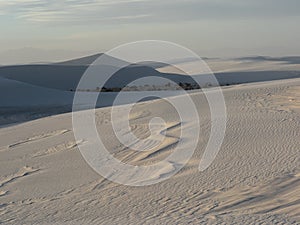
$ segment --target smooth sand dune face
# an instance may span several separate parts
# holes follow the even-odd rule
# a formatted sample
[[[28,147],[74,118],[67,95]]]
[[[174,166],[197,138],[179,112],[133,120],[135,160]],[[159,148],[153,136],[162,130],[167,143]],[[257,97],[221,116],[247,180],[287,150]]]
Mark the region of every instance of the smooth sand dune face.
[[[293,64],[286,61],[256,60],[229,59],[205,59],[205,61],[214,73],[240,72],[267,71],[300,71],[300,64]],[[190,73],[193,74],[197,71],[197,65],[193,60],[188,62],[183,62],[178,64],[174,64],[171,66],[164,66],[157,69],[159,71],[163,73],[185,74],[175,67],[179,64],[182,67],[187,68]]]
[[[80,154],[78,146],[87,144],[85,140],[75,141],[72,131],[71,113],[42,119],[18,125],[0,129],[0,223],[13,224],[63,224],[168,224],[204,223],[247,224],[300,224],[300,191],[299,142],[300,133],[299,96],[300,79],[280,81],[257,84],[241,85],[223,89],[228,112],[228,121],[226,135],[221,150],[212,165],[203,172],[199,172],[198,167],[210,133],[210,113],[205,97],[201,92],[192,94],[201,113],[201,132],[197,148],[191,160],[180,172],[164,182],[144,187],[132,187],[116,184],[101,177],[91,169]],[[165,127],[154,127],[154,132],[166,131],[167,135],[160,145],[156,145],[148,152],[136,152],[122,146],[114,135],[110,122],[110,108],[97,109],[96,120],[97,127],[106,146],[115,157],[133,165],[147,165],[157,162],[171,154],[178,141],[181,125],[178,120],[178,114],[162,100],[138,103],[131,112],[130,125],[134,134],[141,137],[148,137],[151,133],[148,126],[151,118],[162,115],[165,120]],[[152,180],[162,176],[172,169],[169,164],[158,174],[153,174]],[[156,141],[150,138],[148,143],[150,147]]]

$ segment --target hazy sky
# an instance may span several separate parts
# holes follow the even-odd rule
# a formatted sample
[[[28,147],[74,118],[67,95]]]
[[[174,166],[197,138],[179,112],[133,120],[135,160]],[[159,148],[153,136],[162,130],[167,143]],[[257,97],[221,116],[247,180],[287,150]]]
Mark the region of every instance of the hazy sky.
[[[219,56],[224,57],[254,55],[300,55],[300,0],[176,0],[30,0],[0,0],[0,25],[1,29],[0,44],[0,65],[3,54],[10,55],[20,51],[35,52],[43,57],[51,57],[40,60],[49,60],[61,51],[61,56],[78,55],[108,50],[113,47],[127,42],[146,39],[160,39],[175,42],[190,48],[201,56]]]

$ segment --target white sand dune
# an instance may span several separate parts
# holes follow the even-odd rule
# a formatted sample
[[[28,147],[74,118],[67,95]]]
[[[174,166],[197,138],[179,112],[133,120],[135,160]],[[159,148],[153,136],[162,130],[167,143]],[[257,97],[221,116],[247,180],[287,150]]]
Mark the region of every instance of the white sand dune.
[[[210,133],[210,117],[209,108],[203,93],[196,92],[193,97],[202,114],[200,119],[201,131],[197,148],[191,160],[179,173],[164,182],[144,187],[132,187],[116,184],[103,178],[92,170],[85,161],[79,151],[77,146],[87,144],[85,139],[76,143],[72,130],[71,114],[58,115],[0,129],[0,223],[13,224],[166,224],[300,224],[300,169],[299,165],[300,85],[300,79],[287,80],[240,85],[223,89],[228,112],[228,121],[225,139],[221,149],[212,165],[203,172],[199,172],[198,167]],[[159,146],[155,145],[155,139],[150,139],[146,144],[152,148],[150,152],[137,152],[124,148],[114,136],[110,122],[110,107],[97,109],[96,116],[97,128],[107,147],[115,157],[134,165],[148,165],[161,160],[170,154],[178,141],[181,124],[175,110],[163,100],[156,100],[137,104],[132,111],[130,123],[133,133],[137,136],[146,138],[149,134],[149,119],[159,116],[165,120],[166,128],[157,128],[158,135],[162,130],[167,131],[167,137]],[[175,165],[169,163],[163,170],[148,179],[156,179],[172,170]]]
[[[0,67],[0,97],[0,126],[31,120],[60,113],[70,112],[73,100],[74,92],[70,92],[71,89],[75,90],[79,80],[89,64],[93,62],[100,54],[55,64],[41,65],[34,65],[12,66]],[[285,79],[299,78],[300,74],[299,61],[298,57],[274,58],[247,58],[227,60],[221,59],[205,59],[215,73],[218,80],[221,85],[241,84],[244,83]],[[147,76],[152,75],[172,80],[176,82],[191,82],[190,77],[181,75],[182,71],[174,70],[175,68],[149,62],[139,66],[133,66],[124,70],[110,80],[110,86],[114,87],[124,85],[131,81],[141,77],[141,73]],[[115,93],[102,93],[96,107],[111,106],[116,95]],[[174,62],[175,67],[179,63],[193,72],[195,64],[191,58],[183,62]],[[125,103],[130,103],[131,96],[129,92],[127,95]],[[110,58],[112,62],[118,62],[121,60]],[[206,80],[207,77],[202,76],[202,80]],[[96,85],[90,88],[96,88],[97,84]],[[171,93],[166,93],[167,97]]]
[[[0,125],[20,122],[34,119],[59,113],[67,112],[70,110],[70,106],[72,102],[73,97],[72,93],[41,87],[18,81],[2,78],[0,76]]]
[[[233,84],[293,78],[300,78],[300,67],[299,60],[296,56],[295,58],[281,58],[277,59],[261,58],[223,59],[205,59],[205,61],[210,67],[215,74],[217,79],[221,85],[228,85]],[[0,67],[0,78],[4,78],[36,86],[64,91],[76,90],[79,81],[89,65],[101,55],[100,54],[59,63],[51,64],[30,65],[8,66]],[[175,67],[179,65],[191,74],[198,75],[198,68],[199,64],[194,60],[186,59],[186,61],[175,61],[171,66],[167,66],[161,63],[155,63],[147,62],[136,65],[132,65],[128,67],[124,68],[117,72],[106,82],[105,87],[112,88],[119,87],[123,87],[133,81],[143,77],[155,76],[168,79],[176,83],[193,83],[193,80],[188,76],[181,76],[185,75]],[[124,61],[102,54],[103,61],[108,65],[98,65],[99,77],[109,68],[116,68],[116,65],[123,65]],[[154,85],[162,84],[162,80],[153,80]],[[91,90],[95,90],[99,84],[93,84],[94,86],[90,87]],[[207,75],[207,71],[204,71],[201,75]],[[96,63],[93,67],[98,68]],[[202,77],[203,81],[206,78]],[[2,81],[0,79],[0,86]]]
[[[213,59],[207,58],[209,59],[203,59],[209,66],[214,73],[250,72],[265,71],[300,71],[300,62],[299,57],[274,58],[268,57],[246,57],[248,58],[228,59]],[[157,70],[164,73],[175,73],[180,74],[183,72],[177,69],[176,70],[176,65],[180,65],[187,68],[193,75],[193,72],[197,71],[197,64],[195,60],[188,60],[185,62],[179,62],[175,63],[171,66],[165,65],[166,66],[161,65],[157,67]]]
[[[23,106],[27,107],[34,106],[47,106],[64,105],[69,104],[73,97],[72,93],[45,88],[14,80],[3,78],[0,77],[0,93],[2,97],[0,101],[1,107],[12,107]]]

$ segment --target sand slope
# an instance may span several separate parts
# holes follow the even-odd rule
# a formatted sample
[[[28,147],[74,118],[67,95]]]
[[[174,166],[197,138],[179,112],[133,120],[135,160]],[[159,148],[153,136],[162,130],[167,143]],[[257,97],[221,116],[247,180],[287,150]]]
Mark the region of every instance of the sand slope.
[[[75,141],[72,133],[71,114],[66,114],[50,117],[18,125],[0,129],[0,223],[13,224],[54,224],[125,224],[129,223],[140,224],[194,223],[233,224],[300,224],[300,175],[299,158],[300,134],[299,93],[300,79],[295,79],[265,83],[242,85],[224,89],[228,113],[228,125],[224,143],[215,161],[205,172],[198,172],[198,166],[209,135],[210,126],[209,111],[205,98],[201,92],[194,94],[194,99],[201,110],[201,133],[197,149],[192,159],[180,172],[167,181],[147,187],[130,187],[116,184],[104,179],[93,171],[82,158],[77,146],[86,144],[85,140]],[[146,136],[149,132],[147,124],[151,117],[161,115],[166,121],[169,137],[159,146],[154,147],[150,152],[137,153],[123,148],[112,134],[110,123],[110,108],[98,109],[96,122],[99,130],[105,139],[105,143],[116,157],[133,164],[149,164],[160,160],[169,154],[178,140],[178,132],[180,125],[177,114],[162,100],[139,103],[132,112],[131,123],[133,132],[138,136]]]

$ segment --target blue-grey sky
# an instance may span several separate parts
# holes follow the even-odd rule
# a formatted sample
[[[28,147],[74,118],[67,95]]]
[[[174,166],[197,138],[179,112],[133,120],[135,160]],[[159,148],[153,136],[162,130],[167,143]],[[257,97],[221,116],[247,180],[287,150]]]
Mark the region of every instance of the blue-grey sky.
[[[51,56],[55,57],[59,52],[66,57],[103,51],[127,42],[146,39],[158,39],[175,42],[191,49],[201,56],[232,57],[232,56],[263,55],[279,56],[286,55],[300,55],[300,0],[294,0],[163,0],[0,0],[0,25],[1,29],[0,44],[0,53],[9,55],[19,51],[37,52],[48,56],[43,59],[41,55],[41,61],[50,60]]]

